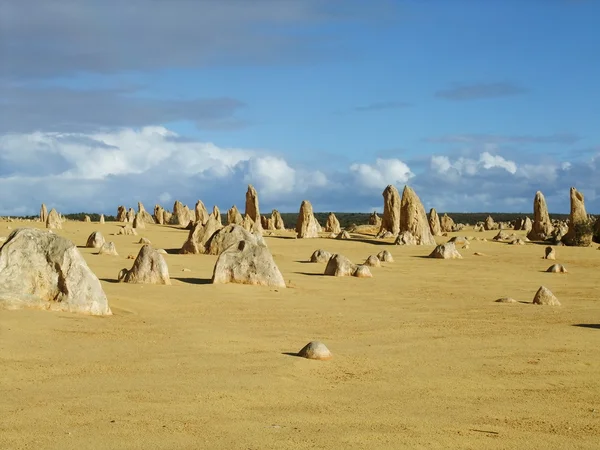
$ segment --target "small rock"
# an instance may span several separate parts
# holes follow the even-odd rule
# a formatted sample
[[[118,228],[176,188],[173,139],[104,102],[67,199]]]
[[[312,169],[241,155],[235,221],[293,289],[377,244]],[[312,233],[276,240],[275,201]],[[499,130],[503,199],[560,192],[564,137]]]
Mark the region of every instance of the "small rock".
[[[549,246],[545,248],[545,256],[544,258],[548,260],[554,260],[556,259],[556,255],[555,250],[551,247]]]
[[[374,255],[370,255],[366,260],[364,264],[365,266],[376,267],[380,267],[381,265],[381,263],[378,257]]]
[[[535,295],[533,300],[533,304],[543,305],[556,306],[561,306],[560,302],[548,288],[541,286]]]
[[[328,360],[332,358],[332,355],[328,348],[322,343],[318,341],[312,341],[309,343],[298,352],[298,356],[303,357],[308,359],[323,360]]]
[[[496,300],[495,301],[495,302],[502,303],[516,303],[518,302],[514,299],[509,297],[502,297],[504,298],[500,298]]]
[[[549,267],[546,271],[546,272],[551,273],[567,273],[567,269],[561,264],[553,264],[553,265]]]
[[[391,254],[388,250],[384,250],[377,254],[378,259],[383,262],[394,262],[394,260]]]
[[[191,272],[191,269],[187,268],[183,268],[182,271],[183,272]]]

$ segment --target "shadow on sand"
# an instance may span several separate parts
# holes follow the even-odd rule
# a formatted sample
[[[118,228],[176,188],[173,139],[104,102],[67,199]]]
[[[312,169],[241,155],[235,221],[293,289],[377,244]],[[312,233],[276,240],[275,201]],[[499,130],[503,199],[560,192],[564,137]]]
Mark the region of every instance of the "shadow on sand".
[[[171,279],[176,280],[184,283],[198,285],[202,285],[211,284],[212,280],[211,279],[201,278],[173,278]]]
[[[325,276],[325,275],[321,273],[317,273],[301,272],[293,272],[293,273],[302,275],[311,276]]]
[[[100,278],[100,281],[103,281],[109,283],[118,283],[120,282],[116,279]]]
[[[573,326],[577,327],[595,329],[600,329],[600,324],[585,324],[582,323],[578,324],[573,324]]]
[[[299,352],[282,352],[281,354],[283,355],[295,357],[302,357],[297,353]]]

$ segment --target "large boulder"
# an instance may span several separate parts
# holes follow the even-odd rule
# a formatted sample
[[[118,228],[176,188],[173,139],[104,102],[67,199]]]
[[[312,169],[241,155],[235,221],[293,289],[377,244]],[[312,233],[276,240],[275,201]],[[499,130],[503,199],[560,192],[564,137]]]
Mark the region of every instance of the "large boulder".
[[[396,187],[392,185],[388,185],[384,190],[382,194],[384,199],[383,215],[379,232],[379,236],[383,236],[387,232],[391,233],[394,235],[398,234],[400,230],[401,206],[400,196]]]
[[[212,255],[219,255],[229,247],[243,240],[262,246],[266,246],[263,237],[259,234],[255,233],[251,233],[239,225],[232,224],[224,227],[215,232],[208,240],[205,247],[206,248],[205,253]]]
[[[593,233],[593,226],[586,212],[584,201],[584,195],[575,188],[571,186],[570,195],[571,206],[569,220],[569,228],[562,240],[566,245],[575,246],[588,246],[592,243]]]
[[[327,219],[324,229],[325,232],[333,233],[338,234],[341,232],[341,227],[339,222],[337,218],[333,212],[330,212]]]
[[[198,200],[195,206],[194,212],[195,216],[195,223],[199,223],[203,224],[207,222],[209,217],[208,211],[207,210],[204,204],[201,200]]]
[[[204,225],[201,221],[197,222],[189,233],[188,238],[183,245],[180,251],[183,254],[202,254],[206,252],[206,244],[216,231],[222,228],[222,225],[211,215]]]
[[[227,221],[228,225],[236,224],[237,225],[242,225],[243,223],[243,218],[241,214],[235,205],[234,205],[228,210],[227,215]]]
[[[313,213],[313,209],[311,203],[307,200],[302,201],[298,217],[295,231],[297,232],[297,238],[315,238],[319,237],[320,226],[315,218]]]
[[[87,240],[86,245],[87,248],[93,248],[97,249],[101,248],[104,244],[105,240],[101,232],[96,231],[96,232],[91,233]]]
[[[47,217],[46,224],[46,228],[51,229],[62,229],[62,222],[60,217],[57,211],[53,208],[49,213]]]
[[[409,232],[415,237],[417,245],[435,245],[436,242],[431,232],[425,210],[419,198],[412,188],[405,186],[402,197],[400,219],[400,232]]]
[[[120,272],[118,280],[126,283],[149,284],[155,284],[170,285],[171,283],[167,264],[162,255],[156,250],[149,245],[144,245],[140,250],[130,270],[124,269]]]
[[[441,231],[441,226],[440,219],[438,215],[436,210],[432,207],[429,214],[429,223],[431,234],[434,236],[441,236],[442,232]]]
[[[13,231],[0,250],[0,306],[9,309],[31,308],[82,313],[97,315],[107,315],[111,314],[107,299],[99,280],[89,268],[76,246],[68,240],[55,234],[33,229],[24,228]]]
[[[274,261],[272,256],[268,248],[250,241],[243,240],[223,251],[218,258],[213,271],[212,283],[217,284],[234,283],[256,285],[270,286],[282,288],[286,287],[283,277]]]
[[[537,191],[534,198],[533,207],[534,217],[531,230],[526,237],[533,241],[542,241],[547,239],[552,235],[554,228],[550,219],[545,198],[541,191]]]

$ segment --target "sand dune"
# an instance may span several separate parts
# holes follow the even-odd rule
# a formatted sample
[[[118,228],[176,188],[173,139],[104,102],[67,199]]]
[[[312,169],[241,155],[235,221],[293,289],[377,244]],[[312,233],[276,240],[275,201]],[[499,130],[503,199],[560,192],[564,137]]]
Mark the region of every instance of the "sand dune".
[[[434,248],[391,246],[391,241],[352,234],[353,240],[319,239],[294,239],[292,231],[264,237],[289,289],[209,284],[217,256],[176,254],[189,232],[174,226],[147,225],[137,236],[109,235],[118,231],[118,224],[66,222],[56,232],[83,247],[90,233],[97,230],[116,245],[120,256],[96,255],[97,249],[80,249],[108,296],[113,316],[99,317],[28,310],[0,312],[0,448],[13,449],[143,449],[164,448],[183,449],[424,448],[597,448],[600,441],[600,252],[594,248],[558,247],[556,261],[568,267],[569,274],[544,273],[550,263],[543,258],[545,246],[533,244],[516,246],[490,240],[498,231],[449,233],[487,237],[489,242],[472,241],[462,260],[440,260],[424,258]],[[126,255],[138,253],[140,236],[149,238],[155,248],[166,248],[172,286],[116,284],[119,270],[133,265]],[[323,277],[324,263],[306,263],[317,248],[341,253],[357,264],[386,248],[396,261],[371,268],[373,279]],[[334,355],[330,361],[315,361],[291,356],[311,340],[323,341]],[[559,307],[529,305],[541,284],[550,288],[563,305]],[[510,304],[495,303],[500,297],[511,297],[521,302]],[[12,222],[12,228],[42,224]],[[11,232],[0,222],[0,237]],[[448,238],[436,237],[439,244]]]

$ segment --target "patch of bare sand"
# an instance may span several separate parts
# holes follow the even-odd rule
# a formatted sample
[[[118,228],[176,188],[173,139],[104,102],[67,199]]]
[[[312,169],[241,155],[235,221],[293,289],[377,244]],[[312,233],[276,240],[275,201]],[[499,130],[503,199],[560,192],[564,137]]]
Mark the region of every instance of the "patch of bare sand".
[[[80,249],[92,270],[100,277],[114,314],[111,318],[36,311],[0,311],[0,448],[79,449],[221,448],[225,449],[382,448],[597,448],[600,431],[600,309],[599,254],[592,248],[557,248],[558,261],[569,266],[570,274],[558,277],[545,273],[544,245],[513,246],[495,242],[472,242],[469,250],[461,250],[464,259],[452,261],[425,259],[433,247],[398,247],[375,240],[289,239],[293,232],[265,238],[290,289],[208,284],[216,256],[166,254],[173,286],[115,284],[119,269],[132,266],[126,255],[138,253],[140,236],[110,236],[119,226],[68,222],[58,232],[82,247],[91,231],[99,230],[116,244],[120,256],[94,255],[95,249]],[[342,253],[356,263],[385,248],[391,251],[395,261],[373,269],[373,279],[321,277],[325,264],[305,263],[316,248]],[[179,250],[188,233],[175,227],[150,225],[139,234],[150,239],[156,249]],[[502,305],[493,301],[506,295],[529,303],[541,284],[550,288],[564,306],[556,308],[522,304]],[[312,340],[322,340],[335,356],[329,362],[313,361],[287,355]],[[491,239],[496,232],[471,233]],[[489,255],[484,259],[472,255],[476,251]]]

